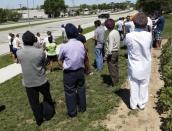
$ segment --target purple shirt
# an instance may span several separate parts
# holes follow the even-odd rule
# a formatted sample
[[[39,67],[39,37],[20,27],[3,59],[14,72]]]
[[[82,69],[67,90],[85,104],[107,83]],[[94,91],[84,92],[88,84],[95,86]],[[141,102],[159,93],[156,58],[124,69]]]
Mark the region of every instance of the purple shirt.
[[[75,39],[70,39],[67,43],[61,46],[60,50],[59,57],[58,59],[62,61],[63,61],[63,66],[64,70],[76,70],[80,68],[84,68],[85,51],[84,44],[79,41]]]

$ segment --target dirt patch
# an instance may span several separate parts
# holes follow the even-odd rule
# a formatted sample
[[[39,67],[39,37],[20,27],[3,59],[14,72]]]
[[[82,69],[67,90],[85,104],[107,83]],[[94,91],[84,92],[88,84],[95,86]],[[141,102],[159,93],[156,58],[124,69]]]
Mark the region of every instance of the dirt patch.
[[[143,111],[139,110],[131,110],[128,108],[129,102],[129,100],[130,90],[129,90],[127,82],[124,85],[123,89],[116,93],[121,97],[123,102],[121,104],[117,111],[118,112],[113,112],[108,115],[106,120],[105,120],[102,122],[105,127],[111,131],[160,131],[160,126],[161,124],[159,115],[155,109],[155,103],[157,100],[156,95],[157,97],[157,92],[162,86],[163,88],[163,82],[164,81],[160,80],[160,75],[158,71],[159,69],[159,60],[158,58],[160,54],[160,50],[152,49],[152,73],[149,88],[149,101],[146,106],[146,107]]]

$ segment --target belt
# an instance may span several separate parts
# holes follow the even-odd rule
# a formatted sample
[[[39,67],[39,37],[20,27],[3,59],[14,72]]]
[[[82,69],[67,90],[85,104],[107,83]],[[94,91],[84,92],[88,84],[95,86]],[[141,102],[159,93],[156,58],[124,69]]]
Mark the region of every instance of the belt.
[[[114,51],[111,52],[113,53],[114,52],[118,52],[118,50]]]
[[[66,73],[75,72],[80,70],[84,70],[84,68],[82,67],[80,68],[79,68],[75,70],[68,70],[66,69],[62,72]]]

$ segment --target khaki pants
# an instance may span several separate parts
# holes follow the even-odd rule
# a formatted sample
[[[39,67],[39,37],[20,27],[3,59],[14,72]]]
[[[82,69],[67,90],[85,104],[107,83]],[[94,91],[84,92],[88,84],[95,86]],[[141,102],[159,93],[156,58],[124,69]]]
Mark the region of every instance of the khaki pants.
[[[109,71],[112,81],[112,85],[114,85],[114,84],[119,82],[119,77],[118,62],[118,54],[119,56],[118,51],[114,51],[116,52],[112,52],[112,54],[108,56],[107,62]]]

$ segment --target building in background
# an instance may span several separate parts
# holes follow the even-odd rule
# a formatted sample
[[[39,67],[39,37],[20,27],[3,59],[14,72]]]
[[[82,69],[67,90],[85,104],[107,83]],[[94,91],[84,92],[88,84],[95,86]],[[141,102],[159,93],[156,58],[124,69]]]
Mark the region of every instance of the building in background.
[[[29,10],[29,14],[28,15],[28,10],[20,10],[17,12],[22,14],[22,19],[28,19],[28,17],[32,19],[36,18],[39,19],[44,19],[48,18],[48,15],[44,13],[44,10],[42,9],[40,10]]]

